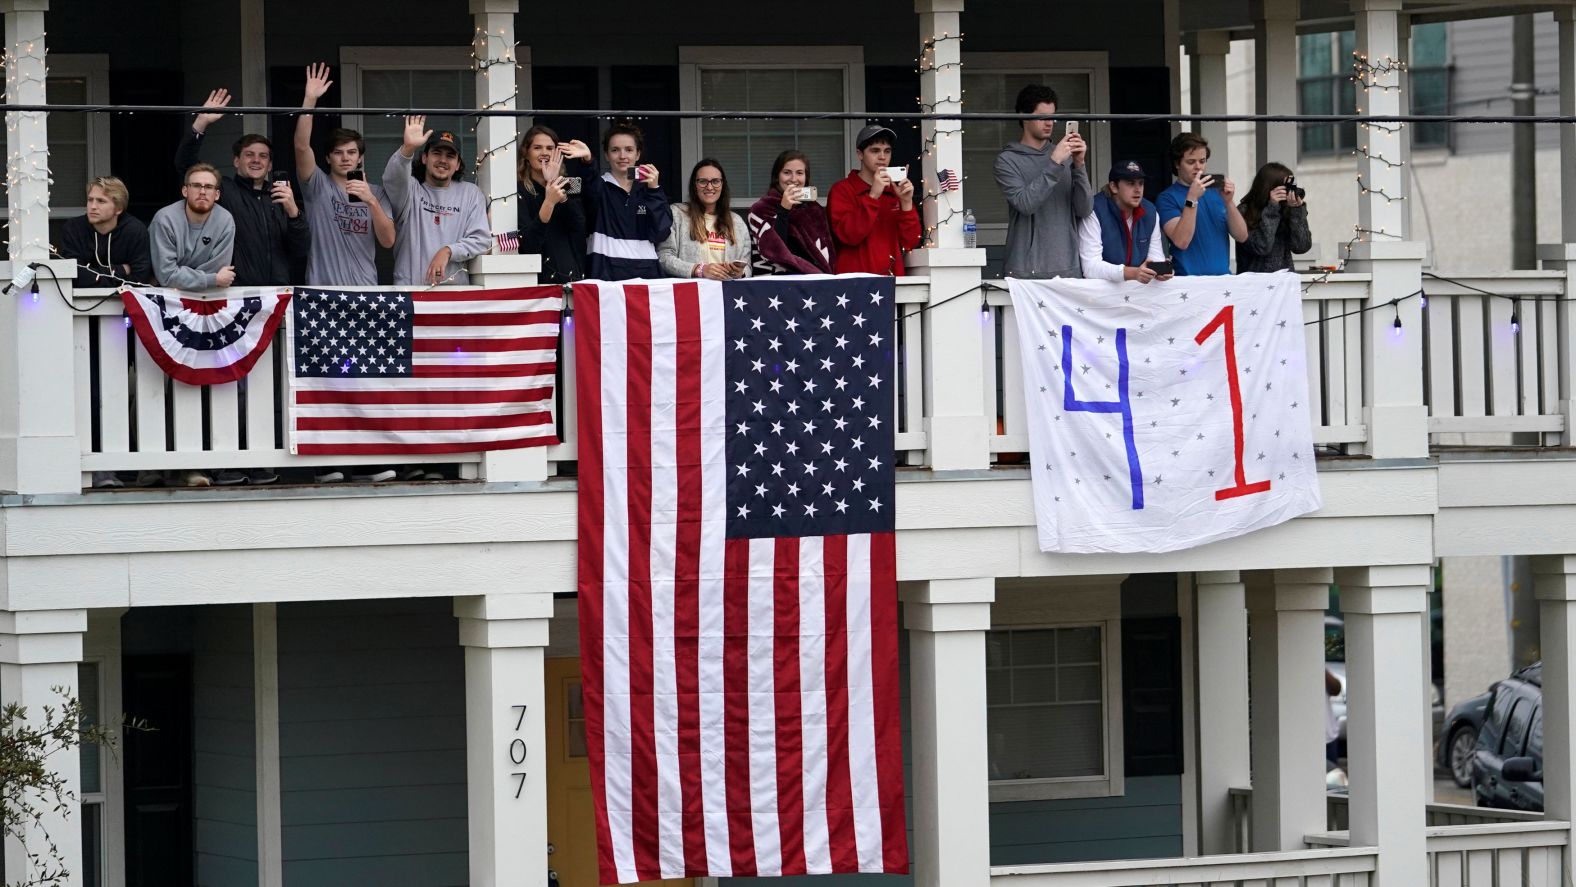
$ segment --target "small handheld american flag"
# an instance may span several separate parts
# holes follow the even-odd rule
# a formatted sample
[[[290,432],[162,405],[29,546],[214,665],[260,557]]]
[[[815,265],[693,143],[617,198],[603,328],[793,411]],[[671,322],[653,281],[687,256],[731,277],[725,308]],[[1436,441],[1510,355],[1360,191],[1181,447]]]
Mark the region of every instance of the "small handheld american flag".
[[[502,232],[495,235],[496,249],[497,254],[518,254],[520,243],[519,231]]]
[[[940,194],[960,190],[960,181],[958,176],[952,169],[942,169],[938,171],[938,185]]]

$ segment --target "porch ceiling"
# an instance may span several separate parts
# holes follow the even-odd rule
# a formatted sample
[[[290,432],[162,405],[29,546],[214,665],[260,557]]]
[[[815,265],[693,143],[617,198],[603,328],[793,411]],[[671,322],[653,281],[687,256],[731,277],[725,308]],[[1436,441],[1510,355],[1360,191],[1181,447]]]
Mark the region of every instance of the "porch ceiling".
[[[1550,11],[1575,4],[1571,2],[1508,2],[1504,0],[1403,0],[1404,12],[1412,17],[1414,23],[1496,17]],[[1252,35],[1255,0],[1180,0],[1181,32],[1186,34],[1198,31],[1226,30],[1232,32],[1233,39],[1250,39]],[[1298,26],[1300,32],[1316,32],[1353,27],[1351,4],[1345,0],[1300,0]]]

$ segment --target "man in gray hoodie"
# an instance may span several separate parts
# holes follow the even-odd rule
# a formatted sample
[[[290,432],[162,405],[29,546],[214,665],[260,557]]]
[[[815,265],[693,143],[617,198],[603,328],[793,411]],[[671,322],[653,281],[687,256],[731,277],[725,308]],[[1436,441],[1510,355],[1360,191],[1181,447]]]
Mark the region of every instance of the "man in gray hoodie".
[[[486,213],[486,196],[478,186],[458,179],[464,170],[457,137],[451,132],[425,130],[425,116],[407,117],[402,146],[391,155],[383,175],[383,185],[393,209],[398,231],[394,277],[395,286],[435,285],[446,282],[461,285],[469,283],[465,262],[492,249],[493,240]],[[413,174],[413,163],[418,165],[419,181]]]
[[[1079,255],[1079,221],[1092,212],[1093,191],[1085,166],[1086,144],[1077,132],[1068,133],[1053,145],[1054,120],[1023,120],[1021,140],[1006,145],[994,163],[995,179],[1009,206],[1005,272],[1008,277],[1025,278],[1082,277]],[[1056,114],[1057,94],[1050,87],[1032,83],[1021,90],[1015,102],[1015,112],[1027,115]]]
[[[228,287],[235,281],[235,268],[231,265],[235,236],[235,227],[232,215],[217,203],[221,180],[216,169],[207,163],[197,163],[186,171],[182,191],[183,199],[157,211],[150,229],[152,262],[155,275],[160,285],[190,291]]]

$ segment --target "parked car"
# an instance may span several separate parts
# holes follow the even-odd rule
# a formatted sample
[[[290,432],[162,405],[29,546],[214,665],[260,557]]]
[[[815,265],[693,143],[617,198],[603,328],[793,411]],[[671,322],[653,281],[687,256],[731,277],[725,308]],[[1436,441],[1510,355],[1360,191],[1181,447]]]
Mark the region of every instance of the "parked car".
[[[1543,806],[1542,764],[1541,668],[1540,663],[1523,669],[1496,683],[1491,689],[1471,763],[1471,783],[1477,806],[1536,811],[1541,811]]]
[[[1492,693],[1492,685],[1488,691],[1460,702],[1450,710],[1445,719],[1439,742],[1436,747],[1436,766],[1449,772],[1457,786],[1464,788],[1471,786],[1471,769],[1479,735]]]

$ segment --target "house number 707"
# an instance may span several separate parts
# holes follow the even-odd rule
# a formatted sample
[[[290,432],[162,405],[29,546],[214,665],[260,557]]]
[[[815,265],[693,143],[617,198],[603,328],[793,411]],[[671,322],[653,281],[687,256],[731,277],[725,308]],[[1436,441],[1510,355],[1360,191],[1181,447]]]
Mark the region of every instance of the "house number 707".
[[[509,744],[507,750],[511,763],[516,766],[523,766],[527,756],[527,747],[523,738],[516,736]],[[517,778],[514,796],[515,800],[520,798],[526,781],[526,774],[525,770],[513,771],[510,776]],[[523,703],[509,707],[513,710],[518,710],[515,728],[517,734],[522,730],[527,708]]]

